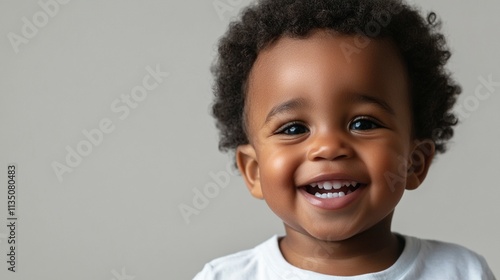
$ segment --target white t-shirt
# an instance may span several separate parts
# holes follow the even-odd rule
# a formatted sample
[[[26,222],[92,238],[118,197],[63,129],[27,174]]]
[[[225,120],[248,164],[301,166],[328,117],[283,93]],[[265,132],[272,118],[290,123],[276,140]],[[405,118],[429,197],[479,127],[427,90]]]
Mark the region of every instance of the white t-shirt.
[[[387,269],[379,272],[347,277],[332,276],[301,269],[291,265],[285,260],[280,251],[277,236],[273,237],[254,248],[216,259],[205,265],[202,271],[195,276],[194,280],[308,280],[354,280],[409,279],[413,280],[418,279],[445,280],[458,279],[473,280],[478,279],[495,280],[494,276],[483,257],[459,245],[435,241],[418,239],[414,237],[404,236],[405,246],[401,255],[395,263]]]

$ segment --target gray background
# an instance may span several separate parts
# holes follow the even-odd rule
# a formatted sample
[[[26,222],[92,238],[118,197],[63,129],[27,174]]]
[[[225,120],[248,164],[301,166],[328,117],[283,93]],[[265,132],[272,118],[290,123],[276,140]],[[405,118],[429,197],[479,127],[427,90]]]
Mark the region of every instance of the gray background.
[[[22,36],[23,17],[32,22],[34,14],[43,23],[42,7],[36,1],[0,1],[0,177],[0,251],[0,279],[128,279],[191,279],[210,259],[254,246],[274,234],[283,232],[281,223],[267,208],[264,202],[253,199],[248,193],[241,179],[225,167],[233,160],[217,151],[217,134],[209,112],[212,79],[209,70],[217,40],[226,29],[231,18],[250,1],[239,0],[177,1],[146,0],[142,1],[91,1],[73,0],[66,4],[59,4],[59,10],[25,43],[19,44],[17,54],[8,37],[11,32]],[[458,102],[466,109],[448,153],[437,158],[423,187],[406,194],[396,211],[393,230],[407,234],[459,243],[485,256],[496,275],[500,275],[500,258],[498,188],[499,149],[500,86],[484,101],[473,97],[481,76],[500,82],[499,57],[500,1],[436,1],[426,0],[417,2],[424,11],[435,10],[444,20],[444,29],[454,53],[449,67],[465,89]],[[7,164],[15,162],[18,167],[18,184],[17,273],[7,272],[6,183]],[[64,173],[60,182],[52,167],[53,162],[65,163],[66,147],[74,148],[86,139],[81,130],[95,130],[106,117],[115,127],[71,172]],[[153,67],[170,74],[123,119],[109,107],[123,95],[130,95],[133,88],[141,85],[148,66]],[[192,206],[195,192],[218,183],[211,174],[229,178],[228,185],[210,189],[216,192],[187,224],[178,210],[181,204]],[[227,11],[218,12],[213,6],[219,3],[226,4]]]

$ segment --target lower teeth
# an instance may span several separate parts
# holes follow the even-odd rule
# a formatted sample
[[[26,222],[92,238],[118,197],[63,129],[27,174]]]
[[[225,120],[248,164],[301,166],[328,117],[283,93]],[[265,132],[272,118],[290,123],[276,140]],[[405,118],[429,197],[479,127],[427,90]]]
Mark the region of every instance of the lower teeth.
[[[348,195],[355,191],[363,185],[357,183],[354,187],[354,185],[345,187],[341,187],[343,188],[335,191],[332,190],[331,189],[329,193],[328,190],[320,190],[318,191],[317,187],[314,187],[310,186],[306,187],[306,192],[319,198],[325,199],[342,197],[346,195]]]
[[[332,193],[324,193],[322,194],[318,192],[315,195],[316,197],[321,198],[335,198],[342,197],[346,195],[344,192]],[[351,191],[347,193],[350,194],[348,193],[353,192]]]

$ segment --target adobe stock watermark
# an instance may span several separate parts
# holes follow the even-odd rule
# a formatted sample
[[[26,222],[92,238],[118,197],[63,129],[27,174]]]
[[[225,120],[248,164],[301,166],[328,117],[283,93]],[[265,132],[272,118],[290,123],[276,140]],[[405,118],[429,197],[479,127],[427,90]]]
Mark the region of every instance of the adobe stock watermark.
[[[215,10],[220,20],[223,21],[226,19],[225,13],[229,12],[230,13],[234,12],[235,8],[236,9],[242,4],[243,0],[214,0],[212,3]]]
[[[300,267],[302,271],[290,271],[283,274],[283,278],[287,280],[300,280],[315,279],[311,278],[310,274],[302,272],[303,271],[318,271],[320,264],[324,264],[324,260],[335,257],[335,250],[336,246],[329,246],[329,242],[327,241],[316,240],[315,245],[310,251],[311,255],[309,257],[303,258],[301,262]],[[331,233],[324,240],[337,240]]]
[[[477,111],[481,103],[489,99],[496,92],[496,88],[500,88],[500,82],[493,81],[493,75],[489,74],[487,77],[481,76],[477,77],[479,82],[476,86],[473,94],[465,97],[461,103],[455,105],[455,112],[458,116],[459,120],[463,121],[471,116],[473,112]],[[399,156],[398,159],[401,163],[398,169],[398,174],[394,174],[393,172],[386,172],[384,176],[392,192],[393,192],[399,187],[404,187],[406,184],[406,177],[413,172],[413,169],[407,170],[408,163],[403,156]],[[423,145],[421,151],[424,156],[429,156],[434,151],[424,148],[427,146]],[[442,128],[437,128],[432,131],[432,136],[437,136],[443,133]],[[418,161],[423,159],[421,158],[414,158],[413,166],[417,168],[423,163]],[[422,144],[427,140],[415,140],[415,144]]]
[[[424,164],[423,159],[433,155],[434,151],[432,148],[432,140],[423,140],[415,139],[414,144],[420,146],[421,157],[413,157],[411,165],[410,167],[410,162],[401,155],[398,156],[398,160],[400,163],[398,166],[397,174],[389,171],[384,173],[384,177],[389,186],[391,192],[395,192],[397,188],[406,188],[406,183],[407,177],[413,173],[417,169]],[[425,145],[425,143],[429,143],[429,145]]]
[[[359,28],[355,28],[356,34],[354,38],[354,45],[344,42],[340,46],[340,47],[345,57],[349,64],[352,61],[351,56],[354,54],[359,54],[363,49],[367,47],[374,38],[379,35],[383,27],[387,27],[391,21],[393,15],[399,14],[403,10],[400,4],[401,0],[399,0],[388,10],[384,10],[379,13],[373,14],[373,18],[367,23],[363,31]]]
[[[34,38],[38,34],[40,29],[45,27],[49,22],[50,19],[55,17],[59,13],[61,5],[65,5],[71,1],[69,0],[41,0],[37,2],[41,9],[32,15],[30,20],[26,17],[22,17],[21,20],[23,24],[19,34],[12,32],[8,32],[7,36],[13,49],[16,54],[19,53],[21,44],[28,44],[30,40]]]
[[[228,162],[225,170],[222,170],[216,173],[212,172],[209,172],[209,176],[210,176],[212,180],[205,184],[203,188],[196,188],[196,187],[192,189],[194,195],[191,201],[191,204],[181,203],[178,206],[180,213],[184,220],[186,224],[190,224],[191,220],[191,216],[200,214],[202,210],[207,208],[210,203],[210,199],[214,199],[219,195],[221,190],[225,188],[229,185],[231,177],[237,174],[232,168],[232,162]]]
[[[472,112],[476,111],[479,107],[481,102],[485,101],[491,97],[494,92],[495,94],[495,88],[500,87],[500,82],[493,81],[493,75],[489,73],[488,77],[478,76],[479,83],[475,88],[473,95],[469,95],[464,99],[462,103],[456,106],[456,112],[461,120],[469,118]]]
[[[121,273],[119,273],[115,270],[113,269],[111,272],[114,277],[110,279],[113,280],[134,280],[135,278],[135,276],[133,275],[127,275],[127,274],[124,267],[121,269]]]
[[[113,132],[116,128],[115,122],[110,117],[104,117],[98,122],[97,127],[89,130],[85,129],[81,131],[84,139],[72,146],[68,145],[65,148],[66,152],[65,161],[52,161],[51,166],[59,182],[63,182],[63,175],[71,172],[82,163],[83,159],[91,154],[94,148],[102,144],[106,134]],[[163,72],[160,68],[158,63],[154,69],[150,66],[144,67],[147,73],[142,79],[142,83],[132,88],[129,94],[123,94],[118,98],[114,99],[110,104],[110,111],[115,114],[114,117],[122,121],[126,120],[130,115],[132,111],[138,107],[140,103],[144,101],[149,95],[155,89],[169,76],[169,72]]]

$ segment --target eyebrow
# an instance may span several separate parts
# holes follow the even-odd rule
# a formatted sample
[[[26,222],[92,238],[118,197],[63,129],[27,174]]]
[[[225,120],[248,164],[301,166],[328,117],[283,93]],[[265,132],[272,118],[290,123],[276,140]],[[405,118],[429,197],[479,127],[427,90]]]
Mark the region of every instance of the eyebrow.
[[[305,107],[306,103],[305,99],[301,98],[295,98],[290,100],[289,100],[279,104],[273,107],[267,115],[264,123],[266,123],[270,121],[274,116],[285,112],[288,111],[294,110],[298,108]]]
[[[377,97],[363,94],[355,94],[349,96],[349,100],[354,103],[367,103],[376,105],[388,113],[394,116],[395,116],[395,112],[391,106],[388,103],[381,99]]]
[[[305,107],[307,102],[304,98],[295,98],[284,102],[273,107],[267,115],[264,123],[268,123],[274,116],[279,114]],[[377,97],[364,94],[353,94],[348,96],[348,101],[355,103],[365,103],[372,104],[376,105],[383,110],[392,115],[395,116],[395,112],[389,104],[383,100]]]

